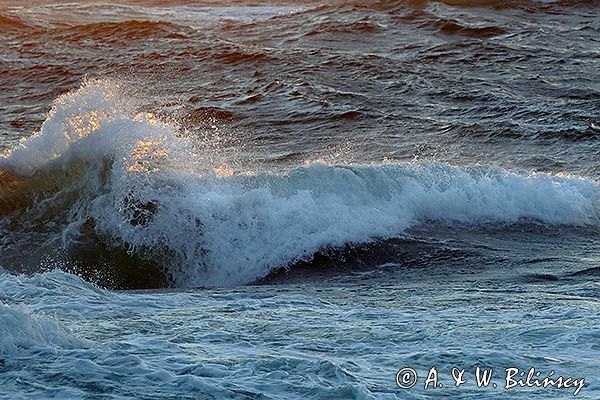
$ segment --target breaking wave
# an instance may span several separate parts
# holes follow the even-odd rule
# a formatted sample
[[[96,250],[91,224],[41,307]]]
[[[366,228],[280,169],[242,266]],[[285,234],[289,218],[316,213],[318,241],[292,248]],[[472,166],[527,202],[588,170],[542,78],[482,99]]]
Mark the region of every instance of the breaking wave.
[[[162,121],[152,114],[139,112],[123,95],[123,87],[111,81],[87,81],[77,90],[58,98],[39,131],[0,159],[0,228],[4,236],[0,250],[25,253],[25,243],[47,253],[52,249],[68,253],[85,246],[112,254],[112,260],[99,253],[87,253],[86,268],[102,259],[109,264],[125,257],[121,268],[141,269],[140,276],[154,264],[166,278],[166,285],[181,287],[246,284],[264,277],[273,271],[313,257],[320,250],[402,235],[409,228],[425,224],[510,224],[525,220],[548,224],[597,225],[599,215],[599,185],[590,179],[541,173],[522,173],[487,167],[460,168],[444,164],[424,163],[386,163],[379,165],[329,165],[314,163],[283,172],[248,172],[221,165],[190,143],[175,125]]]

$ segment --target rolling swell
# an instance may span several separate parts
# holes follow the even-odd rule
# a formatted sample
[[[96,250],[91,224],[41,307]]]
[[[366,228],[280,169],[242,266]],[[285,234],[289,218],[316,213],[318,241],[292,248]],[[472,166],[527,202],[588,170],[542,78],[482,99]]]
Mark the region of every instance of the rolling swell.
[[[194,31],[190,28],[163,21],[128,20],[119,22],[101,22],[82,25],[78,25],[64,29],[60,29],[55,32],[55,35],[71,41],[94,40],[103,40],[113,42],[118,42],[124,40],[140,40],[148,38],[184,39],[190,36]]]
[[[23,31],[23,30],[32,29],[32,26],[19,19],[18,17],[11,16],[5,15],[7,14],[0,13],[0,32]]]
[[[444,19],[439,19],[437,20],[425,22],[422,26],[425,27],[430,27],[438,30],[442,33],[451,35],[456,34],[478,38],[486,38],[501,35],[506,33],[506,30],[500,27],[490,26],[474,27],[462,25],[460,22],[454,20]]]
[[[317,252],[399,236],[415,225],[445,225],[512,224],[523,220],[556,225],[598,225],[598,184],[590,179],[534,173],[517,173],[489,167],[459,168],[443,164],[405,163],[342,166],[314,164],[277,173],[267,171],[250,173],[222,165],[209,154],[197,153],[175,126],[162,122],[151,114],[138,112],[124,97],[120,86],[111,81],[88,81],[78,90],[58,98],[38,134],[25,141],[0,160],[2,190],[0,194],[4,252],[12,251],[15,259],[34,242],[38,256],[28,268],[39,270],[54,251],[53,265],[69,270],[109,287],[134,287],[236,285],[255,281],[280,268],[311,260]],[[15,262],[12,269],[27,269]]]

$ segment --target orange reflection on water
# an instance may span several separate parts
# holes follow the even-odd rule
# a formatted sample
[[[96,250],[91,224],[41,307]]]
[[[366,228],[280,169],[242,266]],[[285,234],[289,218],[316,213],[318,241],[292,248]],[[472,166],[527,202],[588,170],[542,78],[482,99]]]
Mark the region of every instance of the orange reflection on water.
[[[128,172],[139,172],[154,173],[159,171],[160,169],[158,165],[160,159],[168,156],[169,152],[163,145],[163,141],[152,138],[138,141],[135,145],[130,155],[127,169]]]
[[[155,114],[150,112],[145,112],[147,113],[139,113],[135,115],[134,120],[138,122],[146,122],[152,125],[157,125],[160,121],[157,119]]]
[[[213,169],[214,172],[217,177],[225,177],[232,176],[235,172],[234,168],[225,164],[220,166]]]
[[[81,138],[82,138],[99,129],[100,127],[100,117],[96,111],[92,111],[81,115],[78,115],[68,118],[67,121],[68,126]]]

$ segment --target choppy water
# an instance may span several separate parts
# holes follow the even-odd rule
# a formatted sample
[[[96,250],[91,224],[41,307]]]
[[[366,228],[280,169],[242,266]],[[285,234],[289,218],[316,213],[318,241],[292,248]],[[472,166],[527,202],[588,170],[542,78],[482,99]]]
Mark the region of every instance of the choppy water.
[[[599,265],[600,169],[600,3],[593,1],[533,2],[452,1],[260,3],[227,2],[29,3],[1,1],[0,10],[0,224],[0,397],[10,398],[275,398],[571,398],[574,389],[502,388],[504,369],[512,367],[584,379],[587,384],[576,397],[595,399],[600,395]],[[404,366],[417,370],[420,384],[406,391],[396,385],[396,373]],[[476,367],[494,368],[496,388],[477,388],[472,377]],[[423,380],[432,366],[438,367],[444,388],[423,390]],[[466,368],[468,383],[452,389],[451,368]]]

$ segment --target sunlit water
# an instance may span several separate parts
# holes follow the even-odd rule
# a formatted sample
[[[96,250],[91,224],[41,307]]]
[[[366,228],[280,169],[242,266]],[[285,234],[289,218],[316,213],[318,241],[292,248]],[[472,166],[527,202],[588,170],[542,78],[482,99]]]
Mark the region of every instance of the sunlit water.
[[[600,398],[599,249],[600,24],[598,2],[466,2],[288,2],[248,7],[242,3],[203,2],[55,3],[0,3],[0,159],[0,323],[0,398],[178,399],[517,398]],[[505,388],[507,367],[586,382],[584,388]],[[398,387],[397,371],[411,367],[420,378],[409,390]],[[487,388],[477,387],[476,367],[495,371]],[[466,382],[455,388],[452,368],[465,369]],[[424,385],[433,366],[438,373],[437,388]]]

